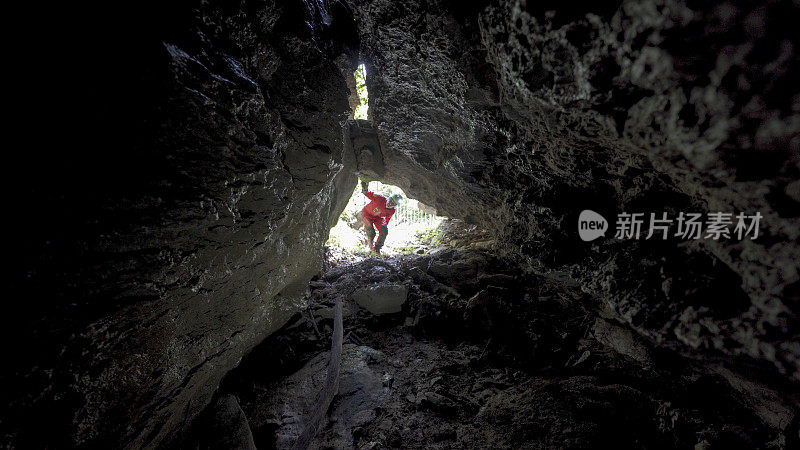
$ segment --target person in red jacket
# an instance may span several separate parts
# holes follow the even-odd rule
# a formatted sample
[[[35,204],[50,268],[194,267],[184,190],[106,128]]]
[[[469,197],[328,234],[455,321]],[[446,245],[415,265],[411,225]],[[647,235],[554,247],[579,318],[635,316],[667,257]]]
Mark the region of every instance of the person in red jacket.
[[[379,253],[384,243],[388,233],[388,225],[389,221],[396,211],[396,207],[403,197],[396,193],[388,199],[382,195],[368,191],[368,187],[367,183],[361,182],[362,192],[372,201],[362,208],[362,218],[368,239],[368,244],[372,252]],[[379,231],[378,239],[373,243],[376,234],[375,229],[376,227]]]

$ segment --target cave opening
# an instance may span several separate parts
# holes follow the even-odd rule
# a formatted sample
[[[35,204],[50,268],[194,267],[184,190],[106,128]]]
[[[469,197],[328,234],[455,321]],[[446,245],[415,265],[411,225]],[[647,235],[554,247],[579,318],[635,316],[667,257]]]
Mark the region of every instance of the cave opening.
[[[358,102],[354,110],[354,118],[368,120],[368,105],[369,97],[366,82],[366,78],[367,74],[365,64],[361,63],[355,71],[354,73],[355,83],[355,89]]]
[[[442,244],[443,240],[440,226],[446,218],[438,215],[435,209],[413,198],[408,198],[402,188],[372,180],[367,186],[369,191],[388,199],[399,194],[402,198],[388,224],[388,233],[380,254],[390,257],[407,254],[423,254]],[[331,228],[326,245],[329,258],[337,261],[346,260],[358,260],[370,254],[370,248],[363,220],[362,209],[372,201],[362,191],[362,187],[357,184],[345,208],[335,225]]]

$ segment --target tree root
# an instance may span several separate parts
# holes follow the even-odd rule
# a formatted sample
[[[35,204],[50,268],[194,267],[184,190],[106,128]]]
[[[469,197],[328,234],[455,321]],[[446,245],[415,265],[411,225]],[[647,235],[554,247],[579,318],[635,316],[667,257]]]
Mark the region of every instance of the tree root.
[[[340,296],[336,301],[334,309],[334,325],[332,339],[330,360],[327,371],[326,382],[309,414],[305,427],[292,448],[295,450],[303,450],[307,449],[319,430],[323,419],[330,406],[330,405],[338,390],[340,369],[342,356],[343,328],[342,317],[342,300]]]

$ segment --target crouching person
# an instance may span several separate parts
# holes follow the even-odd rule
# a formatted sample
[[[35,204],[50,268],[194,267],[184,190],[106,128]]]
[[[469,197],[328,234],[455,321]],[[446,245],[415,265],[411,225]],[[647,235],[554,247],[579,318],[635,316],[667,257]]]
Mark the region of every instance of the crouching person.
[[[369,251],[379,254],[388,234],[388,223],[396,211],[396,207],[402,199],[402,195],[396,194],[387,199],[382,195],[374,193],[369,191],[367,183],[361,181],[362,191],[371,201],[362,210],[362,218],[367,236]],[[376,229],[378,230],[378,237],[375,241]]]

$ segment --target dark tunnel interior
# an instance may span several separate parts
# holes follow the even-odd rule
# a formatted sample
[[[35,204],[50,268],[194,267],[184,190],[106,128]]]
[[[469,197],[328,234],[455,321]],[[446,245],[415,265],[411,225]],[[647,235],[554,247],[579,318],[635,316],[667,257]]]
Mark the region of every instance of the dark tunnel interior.
[[[160,2],[17,5],[8,9],[9,20],[22,26],[7,54],[12,137],[6,153],[11,290],[4,303],[0,448],[611,448],[800,449],[800,87],[799,3],[795,0],[712,1],[634,0],[611,2],[496,0],[181,0]]]

